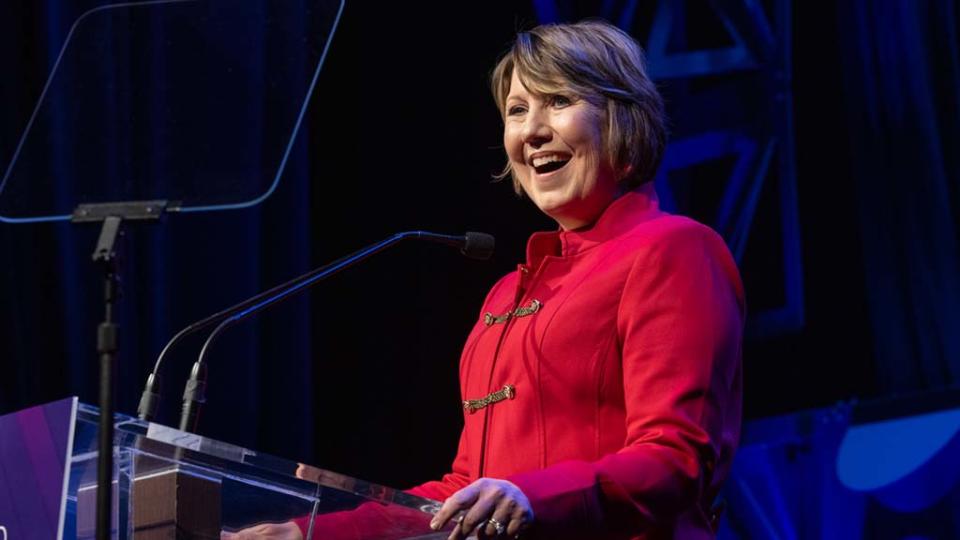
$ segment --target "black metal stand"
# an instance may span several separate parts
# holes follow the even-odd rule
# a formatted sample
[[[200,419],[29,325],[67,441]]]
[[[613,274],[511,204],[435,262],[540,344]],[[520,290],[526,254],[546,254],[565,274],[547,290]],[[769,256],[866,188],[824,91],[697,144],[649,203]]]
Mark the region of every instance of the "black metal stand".
[[[92,259],[102,268],[104,277],[104,321],[98,326],[97,337],[97,350],[100,360],[99,406],[100,410],[97,501],[96,532],[97,540],[108,540],[111,536],[111,522],[114,424],[113,426],[114,377],[118,347],[118,328],[114,320],[114,308],[120,294],[120,289],[116,245],[116,239],[122,235],[121,230],[122,219],[118,217],[109,217],[104,220],[97,246]]]
[[[121,237],[124,220],[158,220],[167,209],[168,201],[145,201],[81,205],[74,211],[72,219],[73,223],[92,222],[102,222],[101,232],[92,259],[103,270],[104,318],[97,330],[97,350],[100,360],[99,402],[100,412],[96,506],[96,540],[110,540],[111,536],[114,423],[114,376],[119,348],[118,337],[118,327],[114,319],[114,309],[120,296],[120,278],[117,239]]]

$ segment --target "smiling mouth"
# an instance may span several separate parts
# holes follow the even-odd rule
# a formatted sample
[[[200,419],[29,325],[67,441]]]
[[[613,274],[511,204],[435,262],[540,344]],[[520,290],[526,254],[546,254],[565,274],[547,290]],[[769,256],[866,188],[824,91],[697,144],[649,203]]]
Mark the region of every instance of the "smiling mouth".
[[[556,160],[537,166],[533,167],[537,174],[541,175],[550,173],[558,170],[564,167],[570,161],[570,157],[565,159]]]

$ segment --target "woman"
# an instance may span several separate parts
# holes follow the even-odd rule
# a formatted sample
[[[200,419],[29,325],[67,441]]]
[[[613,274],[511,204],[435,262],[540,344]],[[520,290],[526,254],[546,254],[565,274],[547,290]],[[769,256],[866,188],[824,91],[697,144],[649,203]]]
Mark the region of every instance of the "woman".
[[[601,21],[546,26],[521,34],[493,72],[493,93],[504,118],[504,144],[514,185],[559,224],[559,231],[533,234],[528,243],[526,263],[493,286],[461,359],[461,390],[465,400],[465,426],[451,475],[412,491],[445,502],[433,523],[439,527],[459,512],[466,512],[451,538],[459,538],[478,527],[481,533],[514,535],[524,530],[540,538],[711,537],[710,508],[729,466],[739,434],[741,405],[740,351],[743,316],[743,294],[736,267],[722,240],[705,226],[658,211],[652,180],[665,143],[661,98],[646,75],[641,49],[627,34]]]
[[[559,230],[533,234],[528,243],[526,261],[492,288],[464,348],[460,369],[465,424],[450,474],[410,491],[445,503],[430,525],[437,530],[456,520],[451,538],[513,536],[544,538],[712,538],[710,508],[730,465],[739,434],[741,407],[741,336],[744,313],[742,288],[735,265],[721,238],[701,224],[659,211],[652,181],[664,147],[665,133],[661,99],[645,72],[641,49],[628,35],[607,23],[592,21],[566,25],[545,25],[521,34],[493,71],[492,90],[503,116],[507,169],[516,189],[557,222]]]

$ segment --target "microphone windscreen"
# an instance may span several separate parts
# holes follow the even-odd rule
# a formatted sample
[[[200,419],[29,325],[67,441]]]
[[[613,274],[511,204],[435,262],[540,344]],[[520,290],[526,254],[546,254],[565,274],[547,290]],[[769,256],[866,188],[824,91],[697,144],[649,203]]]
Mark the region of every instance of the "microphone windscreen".
[[[479,260],[486,260],[490,258],[494,252],[495,240],[493,236],[485,233],[477,232],[467,232],[465,235],[465,242],[461,252],[469,258]]]

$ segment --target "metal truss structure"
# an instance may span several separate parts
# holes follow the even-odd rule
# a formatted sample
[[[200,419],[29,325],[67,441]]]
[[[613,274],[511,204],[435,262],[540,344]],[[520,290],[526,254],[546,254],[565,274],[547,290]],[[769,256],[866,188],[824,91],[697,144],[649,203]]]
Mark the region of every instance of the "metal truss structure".
[[[635,36],[645,47],[650,73],[665,96],[671,120],[671,138],[656,180],[662,207],[707,222],[724,237],[743,272],[751,307],[747,333],[756,338],[798,331],[804,320],[803,285],[797,200],[791,81],[791,0],[659,0],[640,3],[636,0],[607,0],[592,3],[567,0],[533,0],[534,7],[540,23],[575,20],[593,16],[602,17]]]

